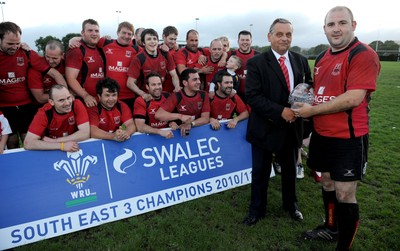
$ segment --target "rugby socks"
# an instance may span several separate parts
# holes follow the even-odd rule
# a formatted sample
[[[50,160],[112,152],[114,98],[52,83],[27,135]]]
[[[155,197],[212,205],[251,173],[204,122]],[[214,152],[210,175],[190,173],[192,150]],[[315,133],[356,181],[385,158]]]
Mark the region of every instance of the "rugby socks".
[[[338,226],[339,236],[337,245],[336,250],[340,251],[345,250],[350,250],[351,247],[358,228],[359,222],[359,208],[358,204],[354,203],[338,203],[337,209],[338,221]]]
[[[325,213],[325,226],[330,230],[334,232],[338,231],[337,230],[337,214],[336,209],[338,202],[336,196],[336,192],[334,191],[326,191],[322,188],[322,196],[324,205]]]

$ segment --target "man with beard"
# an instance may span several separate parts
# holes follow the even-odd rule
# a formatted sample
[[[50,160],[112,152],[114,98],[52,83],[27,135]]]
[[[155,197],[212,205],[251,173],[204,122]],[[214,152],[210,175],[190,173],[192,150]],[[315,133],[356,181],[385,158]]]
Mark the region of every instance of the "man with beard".
[[[138,129],[138,131],[142,133],[157,134],[168,139],[174,136],[171,130],[160,130],[166,127],[171,126],[173,130],[177,129],[177,124],[174,122],[162,121],[155,119],[155,114],[161,105],[167,98],[170,94],[167,92],[163,92],[162,79],[161,75],[156,72],[151,72],[146,78],[146,87],[149,93],[153,98],[149,101],[145,101],[143,97],[139,97],[135,100],[134,111],[134,115],[135,123]]]
[[[38,110],[30,126],[24,142],[24,148],[28,150],[58,150],[70,152],[75,152],[80,150],[79,146],[77,142],[88,139],[90,135],[90,131],[88,115],[85,107],[80,100],[74,99],[69,91],[64,85],[56,85],[52,86],[49,92],[49,98],[48,103]]]
[[[155,114],[155,118],[161,121],[178,121],[182,122],[180,128],[181,136],[188,136],[192,127],[203,125],[209,123],[210,109],[210,103],[208,95],[205,91],[200,90],[200,85],[201,83],[199,74],[196,69],[189,68],[184,70],[181,74],[182,83],[184,87],[180,92],[176,92],[170,95],[166,101],[162,104]]]
[[[120,142],[128,140],[132,134],[136,131],[136,127],[133,121],[131,110],[129,108],[125,103],[118,100],[118,95],[120,90],[120,86],[116,80],[106,77],[98,82],[96,85],[96,91],[98,99],[98,106],[87,108],[89,117],[90,125],[91,137],[101,139],[113,140]]]
[[[0,108],[4,115],[8,120],[13,131],[9,136],[7,143],[8,149],[18,148],[20,140],[24,141],[28,128],[37,110],[37,109],[32,103],[31,94],[28,87],[28,68],[32,68],[39,71],[43,74],[47,74],[55,79],[57,83],[66,85],[66,81],[58,71],[52,68],[34,51],[28,51],[21,48],[21,36],[22,32],[20,27],[16,24],[12,22],[2,22],[0,25],[0,75]]]
[[[211,127],[215,130],[219,130],[221,126],[220,120],[230,119],[231,120],[225,124],[229,128],[235,128],[238,122],[245,119],[249,117],[249,113],[244,103],[238,95],[231,96],[233,88],[233,78],[231,74],[226,71],[219,71],[216,76],[216,90],[214,98],[211,100],[210,105],[211,110],[210,115],[210,123]]]

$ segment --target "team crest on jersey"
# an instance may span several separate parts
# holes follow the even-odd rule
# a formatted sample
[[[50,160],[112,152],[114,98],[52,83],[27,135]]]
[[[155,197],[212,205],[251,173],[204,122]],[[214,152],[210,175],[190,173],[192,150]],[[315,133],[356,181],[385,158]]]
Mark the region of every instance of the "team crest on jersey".
[[[125,55],[125,57],[130,58],[131,58],[132,54],[132,52],[130,51],[126,51]]]
[[[162,61],[164,62],[160,62],[160,65],[161,69],[165,69],[166,67],[166,62]]]
[[[24,58],[22,57],[18,57],[16,58],[17,62],[18,67],[19,66],[23,66],[24,64]]]
[[[120,116],[115,117],[113,118],[116,125],[117,123],[119,126],[120,122]]]
[[[198,109],[201,110],[202,108],[202,106],[203,102],[197,102]]]
[[[70,116],[68,119],[69,126],[70,125],[74,125],[75,124],[75,120],[74,116]]]
[[[95,61],[93,58],[93,56],[89,56],[88,59],[88,61],[86,62],[90,63],[94,63]]]
[[[231,105],[232,104],[228,103],[226,105],[226,111],[229,111],[231,109]]]
[[[340,74],[340,70],[342,65],[343,64],[339,63],[337,64],[336,64],[331,74],[334,76],[336,76]]]
[[[107,51],[104,53],[109,54],[113,54],[113,52],[111,48],[107,48]]]

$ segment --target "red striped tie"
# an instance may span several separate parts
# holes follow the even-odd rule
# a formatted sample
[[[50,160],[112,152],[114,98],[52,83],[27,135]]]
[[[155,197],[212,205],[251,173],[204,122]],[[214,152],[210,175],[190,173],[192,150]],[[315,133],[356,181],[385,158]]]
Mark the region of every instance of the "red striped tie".
[[[281,56],[279,59],[280,66],[284,75],[289,92],[290,90],[290,83],[288,70],[284,62],[286,58],[284,57],[286,56]]]

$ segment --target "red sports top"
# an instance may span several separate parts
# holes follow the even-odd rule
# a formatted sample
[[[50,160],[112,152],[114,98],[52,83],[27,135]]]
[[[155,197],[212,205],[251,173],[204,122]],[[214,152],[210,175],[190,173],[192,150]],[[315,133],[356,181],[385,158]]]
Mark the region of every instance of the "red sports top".
[[[106,76],[116,80],[120,86],[119,99],[127,99],[134,98],[134,92],[130,90],[127,86],[127,74],[130,63],[134,56],[144,50],[140,47],[132,44],[128,45],[120,45],[116,39],[107,40],[103,36],[98,43],[98,46],[103,50],[106,60]]]
[[[167,99],[161,106],[163,109],[169,112],[177,112],[181,114],[187,115],[194,116],[195,119],[201,117],[201,113],[206,112],[210,112],[210,103],[208,93],[203,91],[198,91],[195,95],[191,97],[186,95],[182,89],[179,93],[172,93]]]
[[[168,126],[168,121],[162,121],[155,119],[155,114],[158,109],[161,105],[161,104],[165,102],[167,98],[166,98],[164,93],[159,100],[152,100],[147,104],[141,96],[140,96],[135,100],[133,112],[134,113],[133,117],[136,118],[145,119],[145,123],[150,126],[154,128],[167,128]]]
[[[162,53],[160,49],[157,49],[157,56],[153,56],[144,51],[136,55],[131,62],[128,72],[128,76],[133,78],[137,80],[137,86],[143,90],[147,92],[144,82],[144,80],[149,73],[153,71],[159,73],[162,77],[162,82],[164,82],[166,74],[170,71],[175,70],[175,64],[173,59],[169,53]]]
[[[114,132],[124,123],[130,119],[132,119],[132,115],[130,110],[128,106],[123,102],[119,101],[111,110],[104,109],[99,102],[97,106],[87,108],[89,117],[90,125],[95,126],[104,131],[109,132]]]
[[[199,56],[202,55],[209,56],[210,54],[209,49],[205,48],[204,49],[200,48],[195,52],[190,51],[187,47],[183,47],[178,51],[174,54],[174,60],[176,65],[180,64],[184,65],[188,68],[194,68],[196,65],[198,61]]]
[[[221,61],[219,60],[215,62],[212,61],[211,56],[207,56],[207,61],[205,65],[205,66],[209,66],[213,67],[213,71],[209,74],[205,74],[206,86],[204,87],[207,92],[208,92],[210,84],[212,81],[215,75],[218,71],[226,69],[225,67],[219,67],[218,64]],[[198,64],[196,66],[197,68],[201,68],[204,67]]]
[[[168,73],[165,78],[165,80],[163,84],[163,91],[170,93],[172,93],[174,89],[175,88],[173,84],[171,75]],[[177,51],[173,50],[169,50],[169,52],[168,52],[174,61],[174,56]],[[175,61],[174,62],[175,64]]]
[[[73,102],[73,108],[70,112],[65,114],[61,114],[57,113],[53,107],[48,103],[39,109],[31,123],[28,130],[30,132],[41,137],[48,136],[46,137],[55,138],[64,137],[72,134],[78,130],[78,126],[89,121],[88,114],[84,105],[80,100],[75,99]],[[48,117],[46,113],[47,110],[52,110],[52,118],[50,122],[48,121]]]
[[[14,55],[8,55],[1,51],[0,52],[0,107],[17,106],[28,104],[32,102],[32,101],[27,81],[28,77],[28,66],[44,74],[47,73],[50,68],[46,61],[43,61],[41,57],[36,52],[32,50],[28,52],[20,48]]]
[[[232,119],[235,112],[238,115],[243,112],[247,111],[246,105],[244,103],[237,94],[232,97],[228,97],[230,96],[224,98],[220,97],[216,92],[215,95],[213,99],[211,100],[210,105],[211,108],[210,117],[220,120],[225,119]]]
[[[96,84],[99,80],[104,78],[104,62],[98,48],[93,48],[89,47],[81,40],[81,46],[77,48],[73,48],[68,50],[66,54],[66,67],[68,67],[80,70],[78,75],[77,80],[81,85],[91,96],[96,97]],[[85,51],[84,56],[82,51]]]
[[[245,81],[247,73],[247,67],[246,65],[248,60],[254,56],[255,55],[259,54],[259,52],[252,49],[251,50],[249,53],[243,53],[238,50],[240,49],[237,49],[233,51],[232,50],[231,55],[235,55],[239,57],[241,60],[242,61],[241,66],[236,72],[236,73],[239,77],[240,81],[239,85],[238,92],[244,95],[245,91]]]
[[[44,75],[39,71],[36,70],[32,68],[29,68],[28,73],[28,83],[29,89],[43,89],[44,93],[48,93],[51,87],[57,83],[54,79],[48,75]],[[62,60],[59,65],[54,68],[58,71],[58,72],[64,76],[65,74],[65,67],[64,60]],[[47,62],[44,57],[43,59],[47,64]]]
[[[356,39],[349,47],[342,51],[333,53],[329,49],[317,63],[314,68],[314,92],[315,96],[314,103],[319,104],[333,99],[342,94],[348,90],[362,89],[367,90],[367,94],[361,104],[348,112],[341,112],[330,114],[314,116],[314,128],[319,134],[327,137],[346,138],[350,138],[352,134],[357,137],[367,134],[369,132],[368,119],[368,99],[371,92],[375,91],[377,78],[380,70],[380,66],[379,59],[375,52],[367,45],[360,42]],[[352,57],[349,64],[349,57]]]

